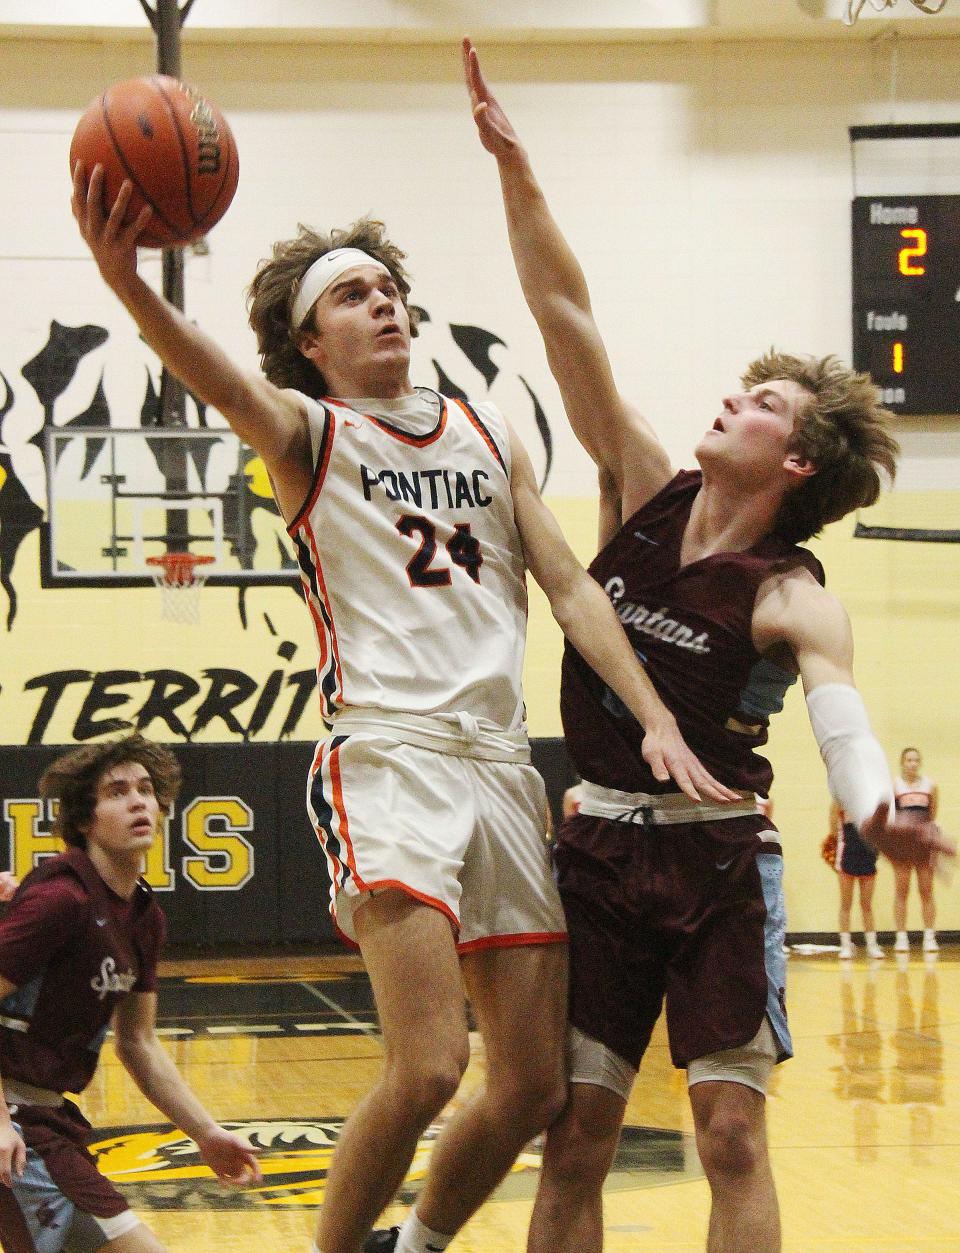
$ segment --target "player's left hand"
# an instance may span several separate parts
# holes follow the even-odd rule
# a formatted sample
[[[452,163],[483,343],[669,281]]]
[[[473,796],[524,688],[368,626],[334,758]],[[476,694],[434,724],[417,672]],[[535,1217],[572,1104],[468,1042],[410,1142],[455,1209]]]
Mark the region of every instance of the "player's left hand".
[[[104,200],[105,175],[103,165],[97,164],[89,172],[79,160],[73,169],[73,191],[71,207],[82,236],[87,244],[106,284],[119,295],[137,271],[137,240],[153,217],[149,205],[145,205],[131,222],[126,223],[125,218],[133,193],[133,184],[129,179],[124,181],[113,204],[105,209]]]
[[[256,1157],[256,1152],[246,1140],[218,1126],[197,1140],[198,1147],[205,1161],[222,1181],[236,1185],[262,1182],[262,1172]]]
[[[19,885],[19,880],[9,871],[2,871],[0,874],[0,902],[7,902],[12,899]]]
[[[694,801],[709,800],[722,803],[743,799],[738,793],[722,784],[710,774],[686,744],[675,721],[669,720],[656,727],[647,726],[641,748],[642,755],[657,781],[665,782],[672,778],[682,792]]]
[[[887,802],[882,802],[869,819],[861,824],[860,831],[863,838],[891,860],[921,866],[928,865],[941,874],[950,874],[956,861],[957,845],[935,822],[921,822],[897,816],[891,818]]]
[[[477,53],[469,39],[464,39],[462,45],[465,78],[470,97],[473,114],[483,146],[500,161],[516,154],[522,155],[523,151],[516,133],[505,113],[489,89],[482,74]]]

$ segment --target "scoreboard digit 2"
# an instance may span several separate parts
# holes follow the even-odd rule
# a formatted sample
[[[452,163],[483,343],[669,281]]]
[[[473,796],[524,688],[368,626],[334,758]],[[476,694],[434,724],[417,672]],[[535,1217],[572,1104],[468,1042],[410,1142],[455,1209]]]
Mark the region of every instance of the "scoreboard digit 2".
[[[960,414],[960,195],[894,196],[858,196],[852,202],[852,275],[853,365],[870,373],[882,393],[883,403],[893,411],[907,415]]]

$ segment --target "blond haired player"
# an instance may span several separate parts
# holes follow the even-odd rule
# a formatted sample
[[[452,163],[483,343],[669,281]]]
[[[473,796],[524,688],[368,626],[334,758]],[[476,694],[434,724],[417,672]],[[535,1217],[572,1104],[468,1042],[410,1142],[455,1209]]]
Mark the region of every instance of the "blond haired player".
[[[772,1253],[780,1247],[779,1215],[766,1144],[765,1087],[773,1065],[791,1054],[785,1007],[781,851],[774,825],[757,810],[755,794],[768,795],[773,771],[760,753],[770,719],[799,671],[832,791],[867,839],[887,852],[926,862],[955,848],[932,823],[913,828],[888,816],[893,787],[853,679],[851,626],[840,604],[824,590],[819,562],[800,545],[822,525],[875,498],[896,449],[872,384],[831,357],[817,362],[774,352],[751,364],[695,450],[700,470],[676,471],[650,425],[619,392],[594,318],[583,273],[554,221],[516,133],[482,78],[474,50],[465,42],[466,75],[480,140],[497,160],[513,256],[573,428],[619,499],[603,513],[625,521],[591,566],[681,729],[706,766],[744,799],[724,809],[691,801],[651,775],[640,751],[639,728],[567,642],[560,705],[571,759],[584,782],[581,808],[559,833],[555,858],[571,939],[571,1095],[563,1117],[550,1127],[528,1248],[535,1253],[577,1253],[602,1247],[602,1185],[614,1155],[629,1091],[664,1002],[674,1064],[686,1070],[697,1141],[713,1198],[707,1247],[714,1253]]]

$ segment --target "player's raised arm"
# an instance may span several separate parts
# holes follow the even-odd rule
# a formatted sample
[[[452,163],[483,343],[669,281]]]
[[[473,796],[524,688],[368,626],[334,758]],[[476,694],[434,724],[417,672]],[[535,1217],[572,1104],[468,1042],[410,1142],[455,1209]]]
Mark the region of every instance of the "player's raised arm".
[[[683,792],[694,800],[730,801],[739,796],[712,777],[682,738],[673,715],[666,708],[634,653],[606,594],[583,568],[565,540],[557,522],[540,497],[530,460],[517,435],[511,430],[511,488],[514,508],[528,570],[548,597],[554,617],[584,660],[624,703],[645,730],[642,755],[659,781],[672,778]]]
[[[286,484],[295,509],[308,490],[313,472],[305,419],[295,397],[278,389],[257,374],[241,370],[213,340],[145,282],[137,272],[137,239],[151,218],[147,207],[130,223],[123,222],[133,186],[126,181],[108,213],[103,208],[103,168],[97,165],[89,175],[79,161],[74,171],[71,207],[82,235],[92,253],[105,282],[125,306],[146,340],[170,371],[178,377],[191,392],[222,413],[236,433],[262,456],[282,492]]]
[[[646,421],[618,392],[602,338],[595,321],[583,271],[555,221],[516,132],[483,78],[476,51],[468,39],[463,44],[465,75],[481,144],[497,159],[511,247],[524,295],[543,337],[550,366],[560,388],[567,413],[576,434],[595,461],[611,475],[618,488],[623,487],[623,466],[630,465],[633,495],[652,496],[673,474],[667,454]]]

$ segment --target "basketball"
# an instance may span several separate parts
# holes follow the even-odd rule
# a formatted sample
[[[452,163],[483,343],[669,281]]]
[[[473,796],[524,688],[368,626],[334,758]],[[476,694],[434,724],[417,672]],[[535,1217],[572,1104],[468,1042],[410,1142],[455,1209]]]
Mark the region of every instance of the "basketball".
[[[77,125],[70,147],[70,174],[78,160],[83,162],[88,178],[97,162],[104,167],[104,209],[111,207],[125,178],[131,180],[134,189],[126,219],[132,221],[146,203],[154,214],[137,243],[146,247],[180,246],[204,236],[223,216],[235,195],[239,173],[238,155],[232,132],[218,108],[191,87],[171,77],[157,74],[122,81],[106,89],[84,112]]]

